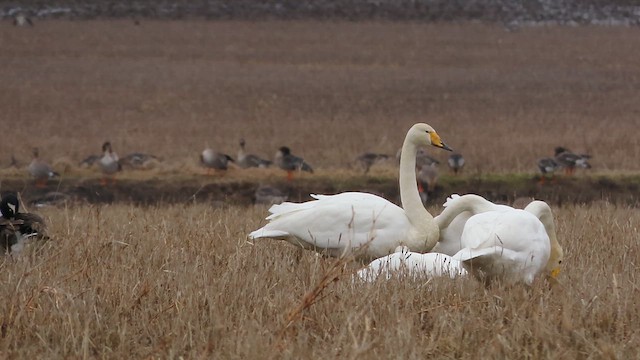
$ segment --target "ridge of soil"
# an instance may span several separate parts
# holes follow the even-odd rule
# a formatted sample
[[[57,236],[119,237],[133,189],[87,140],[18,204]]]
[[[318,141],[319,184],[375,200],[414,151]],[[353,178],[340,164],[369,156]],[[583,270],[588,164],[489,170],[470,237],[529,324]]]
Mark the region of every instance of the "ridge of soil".
[[[29,205],[42,203],[45,196],[58,193],[49,204],[59,204],[81,202],[93,204],[126,203],[137,205],[153,205],[183,203],[211,203],[216,206],[227,205],[250,205],[256,203],[255,192],[262,184],[254,179],[224,179],[201,176],[185,178],[124,179],[103,187],[99,179],[64,179],[57,182],[50,181],[44,188],[36,188],[32,179],[4,179],[0,184],[0,193],[19,192],[24,202]],[[640,175],[557,177],[541,184],[538,176],[527,174],[442,177],[427,203],[433,205],[442,204],[450,194],[476,193],[496,203],[511,203],[519,197],[528,197],[543,200],[556,205],[605,201],[617,204],[637,207],[640,202]],[[392,177],[352,176],[334,179],[326,177],[313,177],[299,178],[289,182],[283,179],[271,179],[268,184],[288,195],[288,201],[296,202],[310,200],[309,194],[331,194],[348,191],[363,191],[377,194],[396,203],[400,203],[397,179]]]

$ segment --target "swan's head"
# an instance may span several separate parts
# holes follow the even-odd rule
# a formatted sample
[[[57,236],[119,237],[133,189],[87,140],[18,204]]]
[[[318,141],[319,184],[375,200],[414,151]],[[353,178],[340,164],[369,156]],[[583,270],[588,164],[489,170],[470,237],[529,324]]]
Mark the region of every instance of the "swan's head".
[[[548,204],[542,201],[536,200],[527,205],[524,210],[529,212],[538,217],[543,224],[550,240],[550,256],[545,269],[547,274],[554,279],[561,273],[561,267],[564,257],[563,250],[557,239],[555,224],[552,211]]]
[[[441,148],[445,150],[452,151],[452,149],[445,144],[437,133],[430,125],[422,123],[418,123],[413,125],[409,132],[409,136],[411,141],[418,145],[428,146],[429,145],[436,147]]]

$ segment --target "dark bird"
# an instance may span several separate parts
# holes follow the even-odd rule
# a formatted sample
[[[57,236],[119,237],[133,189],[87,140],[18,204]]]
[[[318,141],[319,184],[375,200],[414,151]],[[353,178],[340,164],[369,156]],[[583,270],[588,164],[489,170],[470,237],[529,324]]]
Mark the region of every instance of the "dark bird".
[[[92,166],[98,161],[102,158],[102,155],[91,155],[87,157],[80,162],[79,162],[78,166],[86,168],[88,168]]]
[[[266,168],[268,167],[273,163],[269,160],[263,159],[256,155],[250,154],[246,154],[245,147],[246,144],[244,139],[240,139],[239,146],[240,144],[240,149],[238,150],[237,159],[237,163],[240,167],[245,168],[255,167],[260,168]]]
[[[389,155],[367,152],[365,152],[357,157],[355,160],[356,165],[364,170],[364,174],[367,174],[372,166],[380,162],[385,161],[389,159]]]
[[[20,251],[24,246],[25,241],[30,238],[43,239],[48,239],[46,232],[46,225],[43,218],[35,214],[29,213],[19,213],[19,201],[16,193],[8,193],[0,201],[0,245],[5,253],[16,252]]]
[[[463,156],[459,153],[454,153],[449,156],[448,160],[448,164],[450,168],[454,173],[454,174],[458,174],[461,171],[465,164],[465,160]]]
[[[287,172],[287,179],[292,181],[293,177],[293,171],[304,171],[308,172],[313,173],[313,170],[311,166],[301,158],[291,154],[291,152],[289,148],[285,146],[280,147],[275,156],[275,162],[279,167]]]
[[[555,148],[555,161],[565,170],[565,174],[570,175],[574,174],[576,168],[582,168],[589,169],[592,167],[587,160],[591,158],[591,156],[587,154],[576,154],[567,149],[560,146]]]
[[[555,173],[561,166],[552,158],[542,158],[537,161],[537,165],[541,173],[541,178],[540,176],[539,184],[544,184],[545,180],[547,179],[547,175],[550,175],[552,181],[555,180]]]

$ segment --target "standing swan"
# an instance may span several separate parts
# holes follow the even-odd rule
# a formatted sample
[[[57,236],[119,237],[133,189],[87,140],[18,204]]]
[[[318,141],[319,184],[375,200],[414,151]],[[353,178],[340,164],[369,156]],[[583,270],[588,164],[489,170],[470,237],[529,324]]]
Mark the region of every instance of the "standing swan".
[[[531,284],[536,275],[543,272],[552,277],[557,277],[563,258],[563,250],[558,242],[551,208],[543,201],[533,201],[523,210],[515,209],[505,205],[496,205],[477,195],[452,196],[445,204],[445,209],[435,220],[441,230],[440,242],[432,250],[451,255],[455,259],[463,262],[471,272],[489,280],[496,277],[508,277]]]
[[[430,145],[450,151],[433,128],[426,124],[419,123],[412,126],[406,136],[402,151],[399,178],[401,200],[403,209],[385,199],[372,194],[359,192],[348,192],[335,195],[311,195],[315,200],[302,203],[284,203],[272,206],[268,211],[272,214],[266,218],[271,222],[248,235],[251,239],[262,238],[271,238],[284,240],[303,248],[324,252],[328,255],[335,256],[363,247],[362,251],[356,253],[358,258],[364,260],[386,256],[401,245],[407,246],[411,251],[422,252],[429,251],[439,239],[439,230],[432,217],[422,205],[415,178],[416,154],[419,146]]]

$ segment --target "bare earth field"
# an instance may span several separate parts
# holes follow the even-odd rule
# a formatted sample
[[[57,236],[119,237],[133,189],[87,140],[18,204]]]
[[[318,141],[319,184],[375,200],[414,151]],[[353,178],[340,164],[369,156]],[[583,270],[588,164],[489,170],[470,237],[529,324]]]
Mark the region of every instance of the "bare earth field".
[[[640,346],[640,252],[638,198],[640,103],[640,38],[636,27],[538,27],[509,32],[499,26],[373,22],[364,23],[297,21],[261,22],[143,21],[139,27],[126,20],[105,21],[39,21],[34,28],[16,28],[0,22],[0,192],[20,191],[26,203],[49,191],[61,191],[86,200],[37,210],[49,223],[51,240],[0,261],[0,358],[210,358],[233,359],[280,358],[503,358],[637,359]],[[410,281],[399,279],[367,285],[350,281],[357,264],[336,262],[276,241],[246,242],[246,234],[263,224],[268,208],[247,206],[258,183],[270,183],[286,189],[291,201],[305,200],[308,193],[366,189],[397,201],[397,169],[393,162],[374,169],[369,177],[350,168],[353,158],[367,150],[395,155],[409,126],[418,121],[432,124],[448,144],[465,155],[468,163],[463,176],[444,175],[429,212],[438,215],[442,198],[453,192],[473,192],[508,203],[518,196],[533,196],[552,203],[565,256],[563,272],[554,286],[541,279],[531,287],[494,285],[488,289],[473,280]],[[206,144],[235,156],[240,137],[246,138],[249,151],[270,158],[279,146],[287,145],[319,170],[287,184],[280,170],[230,170],[224,175],[204,176],[196,161]],[[164,158],[150,170],[121,172],[115,185],[105,188],[98,185],[99,170],[78,168],[77,163],[89,154],[97,154],[104,140],[110,140],[119,154],[144,151]],[[550,156],[557,145],[594,155],[592,172],[538,186],[535,163],[539,157]],[[35,189],[25,170],[35,145],[63,176],[44,189]],[[444,162],[448,153],[433,150],[432,155]],[[6,168],[13,153],[19,166]]]
[[[46,210],[41,213],[50,221],[52,239],[41,246],[29,248],[19,258],[5,257],[0,265],[1,321],[0,355],[9,358],[210,358],[238,359],[281,358],[486,358],[637,359],[640,342],[640,277],[638,272],[640,215],[637,210],[601,204],[555,208],[559,238],[565,250],[565,265],[558,284],[552,287],[542,280],[530,287],[495,285],[487,289],[474,280],[413,281],[394,279],[369,285],[351,281],[352,264],[332,270],[335,259],[325,259],[282,242],[266,240],[254,243],[246,242],[246,234],[261,224],[266,208],[230,207],[216,210],[204,205],[153,207],[144,208],[121,205]],[[299,309],[304,297],[327,275],[336,275],[338,280],[329,282],[312,305]]]
[[[135,151],[153,152],[171,163],[194,162],[206,144],[235,156],[239,137],[245,137],[249,151],[271,158],[280,145],[287,145],[319,169],[345,167],[364,150],[395,154],[411,124],[424,121],[434,126],[449,145],[466,156],[470,172],[535,172],[537,158],[552,155],[554,146],[563,145],[575,151],[592,153],[595,172],[640,171],[640,144],[635,134],[640,126],[640,66],[640,39],[637,28],[577,27],[526,28],[510,33],[500,26],[396,23],[298,22],[263,22],[147,21],[138,26],[129,21],[40,21],[32,28],[16,28],[4,22],[0,34],[1,122],[12,131],[0,141],[0,162],[7,164],[12,153],[24,164],[28,163],[32,146],[41,146],[43,157],[53,162],[63,160],[74,164],[90,154],[99,153],[102,142],[110,139],[119,155]],[[448,153],[432,150],[434,156],[443,160]]]

